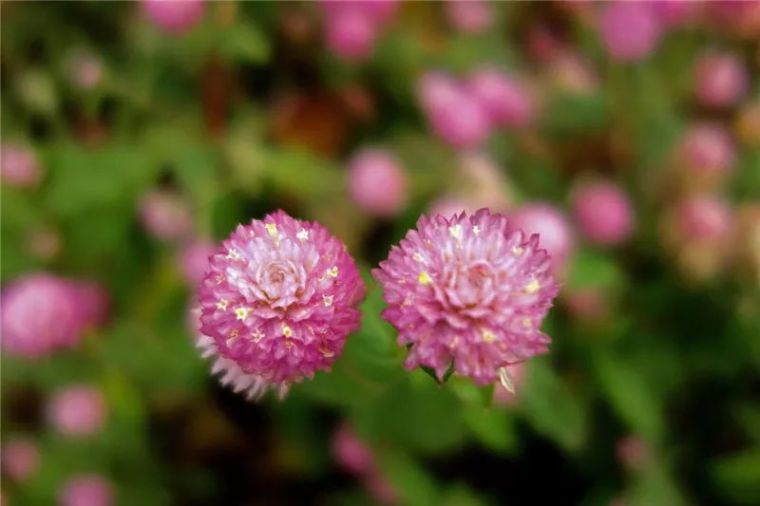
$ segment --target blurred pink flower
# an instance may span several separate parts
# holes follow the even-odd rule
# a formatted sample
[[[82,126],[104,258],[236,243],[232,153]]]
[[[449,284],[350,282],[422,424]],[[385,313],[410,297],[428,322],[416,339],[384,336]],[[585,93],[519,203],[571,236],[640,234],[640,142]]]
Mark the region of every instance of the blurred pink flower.
[[[749,89],[749,79],[748,70],[736,55],[724,52],[717,52],[712,50],[704,53],[698,57],[695,67],[695,94],[699,102],[705,106],[718,108],[732,106],[738,103],[747,93]]]
[[[697,12],[701,6],[700,2],[689,0],[655,0],[652,5],[659,21],[665,27],[672,28],[683,25],[693,20]]]
[[[100,431],[104,423],[106,415],[106,406],[101,392],[96,388],[84,385],[67,387],[55,393],[48,405],[47,411],[49,420],[58,432],[70,437],[77,437],[88,436]]]
[[[143,12],[150,21],[160,29],[167,33],[176,35],[188,31],[200,22],[204,14],[205,6],[205,0],[140,0],[142,5]]]
[[[89,90],[96,87],[101,81],[103,76],[103,65],[101,60],[94,55],[86,52],[78,52],[71,56],[69,64],[69,77],[71,82],[77,87],[84,90]]]
[[[18,437],[10,440],[2,445],[0,459],[2,463],[2,469],[5,474],[15,481],[24,481],[31,477],[38,469],[40,456],[38,447],[32,440],[25,438]]]
[[[451,0],[444,3],[447,18],[449,22],[456,30],[467,33],[478,33],[490,27],[493,21],[493,17],[490,5],[487,0]]]
[[[296,383],[320,370],[328,370],[341,352],[347,335],[359,326],[361,314],[356,308],[364,294],[364,284],[353,260],[342,243],[318,223],[297,220],[279,211],[237,229],[210,260],[209,269],[200,287],[199,298],[202,308],[202,334],[197,342],[205,357],[216,356],[213,373],[222,372],[222,383],[230,385],[236,391],[245,391],[249,398],[262,396],[271,385],[283,396],[291,384]]]
[[[731,210],[724,200],[708,195],[694,195],[683,200],[677,208],[676,221],[679,237],[688,242],[699,241],[720,240],[725,238],[731,229],[733,220]]]
[[[505,73],[493,68],[481,68],[473,73],[469,78],[466,85],[466,93],[470,94],[481,107],[488,118],[492,126],[497,127],[503,126],[516,127],[522,127],[529,126],[535,118],[536,107],[533,98],[525,87],[517,80]]]
[[[599,29],[603,44],[610,56],[614,59],[622,61],[639,61],[645,59],[658,45],[661,33],[661,28],[652,6],[649,2],[622,1],[618,2],[603,3],[603,9],[599,21]]]
[[[707,176],[714,176],[723,174],[732,170],[736,157],[736,149],[733,141],[728,131],[720,125],[711,123],[698,123],[689,128],[682,139],[679,146],[679,156],[681,164],[691,173]]]
[[[446,74],[436,73],[428,73],[421,78],[418,88],[419,97],[429,124],[438,137],[456,149],[470,149],[475,148],[485,142],[490,132],[489,120],[480,104],[468,93],[460,83]]]
[[[105,313],[105,305],[103,292],[97,285],[76,281],[72,281],[43,273],[34,273],[9,283],[2,291],[0,308],[2,332],[2,344],[5,351],[11,355],[32,358],[46,355],[57,349],[71,347],[79,341],[85,330],[101,323]]]
[[[405,366],[410,369],[419,366],[432,368],[441,380],[451,366],[458,375],[470,377],[479,386],[503,379],[505,366],[521,362],[533,356],[547,351],[550,338],[538,330],[559,288],[550,274],[550,256],[538,247],[538,236],[526,237],[522,232],[510,230],[506,217],[482,209],[470,217],[464,214],[448,219],[441,216],[420,218],[416,229],[409,231],[399,245],[392,248],[388,258],[372,273],[383,288],[383,297],[388,305],[382,316],[399,330],[398,344],[410,347]]]
[[[523,205],[510,214],[510,224],[514,229],[523,231],[526,235],[539,234],[539,247],[545,249],[551,257],[553,271],[557,273],[561,272],[572,252],[574,240],[572,231],[565,215],[562,211],[548,203],[536,202]]]
[[[398,7],[398,2],[394,0],[366,0],[362,1],[352,0],[323,0],[318,3],[325,12],[325,22],[326,38],[329,49],[339,57],[349,61],[360,61],[370,56],[374,49],[376,41],[384,25],[392,19]]]
[[[198,239],[187,244],[182,250],[180,256],[180,261],[183,273],[185,278],[189,284],[194,286],[201,282],[208,267],[209,259],[216,249],[214,244],[207,240],[203,239]]]
[[[344,423],[339,426],[333,435],[331,443],[331,448],[333,456],[339,465],[347,471],[356,475],[363,475],[372,472],[375,466],[372,450],[367,446],[365,442],[358,437],[351,426]]]
[[[636,435],[630,435],[618,440],[616,447],[616,454],[619,462],[629,469],[641,469],[650,456],[650,451],[649,446],[644,439]]]
[[[59,502],[60,506],[109,506],[114,504],[114,492],[111,483],[102,476],[95,474],[81,474],[69,479],[64,485],[59,495]]]
[[[595,287],[588,287],[566,291],[564,299],[565,305],[570,315],[577,319],[590,321],[597,320],[604,316],[607,310],[607,302],[604,294],[601,288]]]
[[[634,224],[634,212],[628,195],[617,184],[609,182],[597,182],[581,186],[576,193],[574,200],[574,214],[577,225],[581,231],[591,242],[602,245],[616,245],[628,239],[633,232]]]
[[[356,154],[349,163],[348,186],[350,196],[364,210],[370,214],[383,217],[393,216],[402,210],[407,201],[407,182],[406,175],[396,158],[389,151],[378,149],[365,149]]]
[[[3,143],[0,147],[0,178],[4,184],[15,187],[22,188],[27,188],[36,186],[40,181],[42,176],[41,169],[38,163],[37,158],[33,151],[23,146],[11,143]]]
[[[164,190],[153,190],[145,195],[141,201],[139,210],[142,222],[146,230],[157,239],[167,241],[179,239],[188,234],[192,227],[192,217],[185,201],[177,194]]]

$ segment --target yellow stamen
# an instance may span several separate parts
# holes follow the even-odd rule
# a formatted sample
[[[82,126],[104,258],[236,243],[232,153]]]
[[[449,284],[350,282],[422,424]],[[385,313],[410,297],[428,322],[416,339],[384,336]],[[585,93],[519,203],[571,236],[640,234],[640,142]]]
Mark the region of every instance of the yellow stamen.
[[[240,307],[235,309],[235,314],[237,319],[242,321],[246,319],[251,310],[248,308],[242,307]]]
[[[489,343],[494,341],[496,337],[494,333],[487,329],[483,329],[485,330],[482,330],[482,335],[483,341]]]
[[[291,328],[287,325],[285,324],[283,324],[282,329],[282,334],[287,338],[292,337],[293,333]]]
[[[220,310],[225,311],[227,308],[229,303],[226,299],[222,298],[216,304],[216,308]]]
[[[427,284],[431,283],[432,279],[430,277],[427,272],[423,271],[419,274],[418,278],[418,282],[423,285],[427,285]]]
[[[528,294],[532,294],[536,293],[539,289],[540,288],[540,284],[536,278],[532,278],[530,282],[524,287],[524,291]]]

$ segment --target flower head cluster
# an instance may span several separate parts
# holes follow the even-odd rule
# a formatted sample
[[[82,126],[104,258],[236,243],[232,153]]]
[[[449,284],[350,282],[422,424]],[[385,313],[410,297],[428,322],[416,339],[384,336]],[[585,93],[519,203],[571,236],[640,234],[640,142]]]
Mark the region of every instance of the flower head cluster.
[[[107,311],[107,296],[101,287],[92,283],[67,279],[43,273],[30,275],[14,282],[4,288],[1,296],[2,302],[0,309],[3,347],[9,354],[28,357],[37,357],[45,355],[57,349],[70,347],[76,344],[87,330],[104,322]]]
[[[539,247],[539,236],[526,237],[522,231],[512,229],[504,216],[483,209],[470,216],[463,212],[448,219],[440,215],[433,218],[421,217],[415,230],[410,231],[373,273],[384,289],[384,300],[389,304],[382,316],[398,329],[400,345],[409,345],[406,368],[421,366],[432,368],[441,380],[452,366],[455,373],[472,378],[480,386],[499,380],[509,385],[506,366],[519,363],[535,355],[546,352],[550,337],[538,330],[559,288],[552,276],[550,256]]]
[[[599,29],[603,44],[607,52],[613,59],[621,61],[640,61],[644,59],[656,49],[662,34],[662,28],[656,12],[647,2],[613,2],[605,5],[599,21]]]
[[[276,388],[282,396],[291,384],[313,375],[316,371],[328,369],[342,350],[347,335],[358,327],[361,315],[355,307],[364,295],[364,285],[352,258],[346,251],[344,245],[319,224],[294,219],[283,212],[279,211],[237,229],[209,261],[209,268],[200,288],[201,320],[201,336],[198,343],[207,356],[216,356],[213,372],[222,372],[222,381],[237,391],[245,391],[250,398],[262,395],[270,386]]]
[[[407,181],[405,172],[393,154],[383,149],[365,149],[356,154],[350,162],[348,186],[349,194],[358,205],[369,214],[384,217],[392,216],[398,213],[407,202]]]

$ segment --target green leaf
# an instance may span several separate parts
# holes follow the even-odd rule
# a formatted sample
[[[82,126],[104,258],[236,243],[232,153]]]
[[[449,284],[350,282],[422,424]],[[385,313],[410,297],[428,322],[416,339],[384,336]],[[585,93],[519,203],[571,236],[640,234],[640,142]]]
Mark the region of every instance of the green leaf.
[[[711,465],[711,476],[724,496],[736,502],[746,504],[757,504],[760,500],[760,446],[756,446],[718,460]]]
[[[401,503],[410,506],[433,506],[439,504],[439,494],[434,479],[408,454],[395,451],[380,452],[379,460],[383,475],[387,478],[400,497]]]

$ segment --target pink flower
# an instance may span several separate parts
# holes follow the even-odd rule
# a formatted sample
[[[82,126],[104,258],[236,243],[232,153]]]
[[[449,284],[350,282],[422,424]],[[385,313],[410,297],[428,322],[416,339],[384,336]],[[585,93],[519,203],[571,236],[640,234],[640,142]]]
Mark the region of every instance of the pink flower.
[[[729,133],[725,128],[717,124],[709,123],[698,123],[690,128],[685,134],[679,146],[679,153],[680,161],[686,169],[695,174],[706,176],[714,176],[726,173],[732,170],[736,157],[736,149]]]
[[[612,58],[623,61],[639,61],[645,59],[656,47],[660,39],[661,29],[652,6],[646,2],[613,2],[604,4],[604,9],[601,14],[599,28],[602,41],[607,51]]]
[[[731,209],[723,200],[707,195],[695,195],[684,200],[679,204],[676,214],[676,223],[679,236],[686,242],[719,240],[725,238],[729,232],[733,222]]]
[[[522,127],[527,126],[534,120],[536,107],[533,98],[521,84],[510,76],[493,68],[482,68],[471,75],[467,84],[467,90],[479,104],[490,121],[492,126],[499,126]]]
[[[431,73],[426,75],[421,79],[418,89],[421,102],[429,123],[435,134],[445,142],[458,149],[468,149],[475,148],[485,142],[490,132],[489,120],[480,104],[469,94],[465,92],[463,86],[452,78],[444,74]]]
[[[490,6],[486,0],[452,0],[445,3],[446,14],[449,22],[456,30],[467,33],[478,33],[489,27],[492,23],[493,18]]]
[[[154,190],[145,195],[140,203],[140,214],[142,222],[146,230],[157,239],[167,241],[179,239],[188,234],[192,227],[192,216],[184,200],[177,194],[163,190]]]
[[[538,234],[540,247],[546,250],[550,254],[554,273],[558,273],[562,271],[573,249],[573,233],[565,215],[561,210],[547,203],[533,202],[522,206],[510,215],[511,225],[527,234]]]
[[[700,6],[699,2],[680,0],[657,0],[652,3],[655,12],[662,25],[666,27],[676,27],[692,21],[697,10]]]
[[[619,186],[610,182],[598,182],[583,186],[577,191],[574,201],[574,213],[576,222],[583,233],[591,242],[603,245],[616,245],[628,239],[633,231],[634,223],[633,210],[629,198]]]
[[[70,437],[79,437],[91,435],[99,431],[103,426],[106,415],[106,409],[105,402],[100,391],[92,387],[81,385],[66,388],[57,392],[48,404],[48,417],[54,427],[61,433]]]
[[[12,355],[33,358],[46,355],[57,349],[71,347],[79,341],[85,330],[102,322],[105,315],[106,304],[102,290],[93,284],[69,280],[38,272],[12,282],[2,290],[0,310],[2,331],[2,343],[5,351]]]
[[[30,440],[25,438],[14,438],[3,445],[1,458],[3,471],[12,479],[18,481],[24,481],[31,477],[37,470],[39,466],[39,450],[36,444]]]
[[[650,457],[650,450],[648,444],[640,436],[634,435],[630,435],[618,440],[616,447],[616,454],[619,462],[629,469],[638,469],[642,467]]]
[[[398,2],[394,0],[372,0],[358,1],[354,0],[336,1],[321,1],[320,5],[325,12],[326,38],[329,49],[339,57],[349,61],[360,61],[370,56],[374,50],[376,40],[382,28],[394,15],[398,6]]]
[[[189,30],[199,23],[203,16],[205,8],[205,0],[141,0],[143,11],[147,18],[160,29],[169,34],[177,35]]]
[[[28,188],[36,186],[42,177],[41,170],[34,152],[26,148],[19,145],[8,143],[4,143],[0,148],[0,177],[4,183],[10,186],[21,188]]]
[[[209,258],[214,252],[216,248],[210,241],[201,239],[192,242],[186,246],[181,252],[180,261],[183,273],[188,283],[192,285],[197,285],[202,279],[208,267]]]
[[[718,108],[732,106],[738,103],[747,93],[749,89],[749,77],[747,69],[736,55],[729,53],[723,53],[712,51],[707,51],[698,58],[695,67],[695,94],[699,102],[704,106]]]
[[[359,327],[360,313],[355,307],[364,296],[364,284],[351,256],[346,252],[345,246],[318,223],[293,219],[281,210],[246,226],[240,225],[209,262],[209,269],[200,287],[199,298],[202,307],[200,347],[204,349],[204,356],[216,356],[213,372],[222,372],[222,383],[231,385],[235,391],[245,391],[249,398],[261,396],[271,386],[283,396],[291,384],[313,376],[316,371],[329,369],[342,350],[347,335]]]
[[[397,214],[406,203],[408,197],[406,175],[396,158],[388,151],[379,149],[365,149],[354,156],[349,165],[349,193],[355,202],[368,213],[378,216],[387,217]]]
[[[399,345],[410,347],[405,366],[410,369],[419,366],[432,368],[442,380],[451,366],[458,375],[469,377],[481,386],[499,379],[506,383],[505,367],[547,351],[550,338],[538,330],[559,288],[550,273],[551,262],[548,253],[538,248],[538,238],[510,229],[506,218],[483,209],[470,216],[464,213],[447,219],[442,216],[420,218],[416,229],[409,231],[399,245],[392,248],[388,258],[372,274],[383,285],[383,297],[388,305],[382,316],[399,330]]]
[[[109,506],[114,504],[114,493],[111,483],[101,476],[94,474],[81,474],[69,479],[64,485],[59,495],[59,502],[60,506]]]
[[[83,90],[89,90],[96,87],[101,81],[103,76],[103,65],[100,59],[94,55],[83,51],[72,54],[69,61],[69,77],[72,84],[77,87]]]
[[[332,453],[339,465],[349,472],[356,475],[363,475],[372,472],[375,465],[372,451],[355,433],[352,427],[347,424],[341,424],[333,435],[331,445]]]

